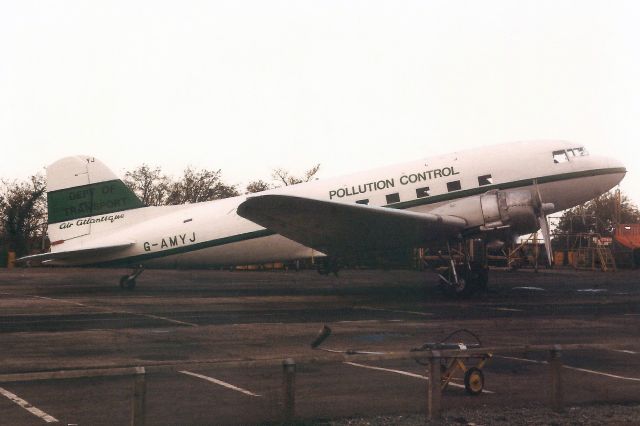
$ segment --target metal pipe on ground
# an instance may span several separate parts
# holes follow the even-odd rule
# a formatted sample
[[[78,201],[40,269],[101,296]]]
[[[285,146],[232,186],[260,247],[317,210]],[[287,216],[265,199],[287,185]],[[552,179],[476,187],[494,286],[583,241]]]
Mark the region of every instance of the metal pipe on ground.
[[[284,401],[283,408],[283,415],[285,423],[292,422],[295,417],[295,387],[296,365],[295,361],[291,358],[289,358],[284,360],[282,364],[283,368],[283,397]]]
[[[134,389],[132,403],[132,417],[131,422],[132,426],[144,426],[146,419],[146,372],[144,367],[137,367],[134,377]]]
[[[427,416],[428,420],[435,420],[440,418],[441,412],[442,389],[441,386],[441,357],[439,351],[432,351],[429,359],[428,366],[429,371],[428,372],[427,395]]]
[[[557,345],[554,348],[550,350],[550,361],[549,361],[551,377],[551,405],[553,410],[557,412],[562,412],[564,408],[563,390],[561,373],[562,369],[561,350],[561,346]]]

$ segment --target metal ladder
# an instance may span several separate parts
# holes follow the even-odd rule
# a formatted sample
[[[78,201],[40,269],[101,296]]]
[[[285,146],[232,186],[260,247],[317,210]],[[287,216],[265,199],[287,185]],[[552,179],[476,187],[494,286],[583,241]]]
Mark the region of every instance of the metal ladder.
[[[610,270],[615,272],[617,270],[614,257],[610,248],[602,245],[599,242],[596,246],[596,250],[599,258],[602,271],[606,272]]]

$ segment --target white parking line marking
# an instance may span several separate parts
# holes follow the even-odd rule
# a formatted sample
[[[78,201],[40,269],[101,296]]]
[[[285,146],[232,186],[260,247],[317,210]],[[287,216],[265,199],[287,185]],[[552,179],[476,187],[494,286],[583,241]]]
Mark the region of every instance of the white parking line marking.
[[[525,311],[521,309],[509,308],[505,308],[497,307],[493,309],[499,311],[517,312],[523,312]]]
[[[355,307],[355,309],[365,310],[378,311],[382,311],[396,313],[406,313],[415,315],[426,316],[432,316],[435,314],[426,312],[410,311],[405,310],[387,309],[379,308],[364,306],[360,306],[362,307]]]
[[[372,366],[351,362],[344,362],[344,364],[350,365],[358,367],[364,368],[381,371],[391,372],[407,376],[425,380],[428,380],[428,377],[421,375],[400,370],[390,369],[379,367]]]
[[[566,365],[563,365],[564,368],[570,369],[572,370],[584,372],[597,375],[600,375],[612,378],[623,380],[636,381],[640,382],[640,378],[627,377],[615,375],[608,373],[601,372],[585,369],[570,366]]]
[[[597,375],[601,375],[607,377],[623,380],[636,381],[640,381],[640,378],[620,376],[608,373],[591,370],[575,367],[568,365],[563,364],[562,367],[567,369],[584,372]],[[540,361],[520,358],[504,356],[495,355],[494,357],[499,358],[508,359],[539,364],[548,364],[548,361]]]
[[[198,324],[177,320],[165,317],[149,314],[136,313],[134,312],[121,311],[122,313],[146,317],[153,319],[163,320],[169,322],[184,325],[195,327],[198,327]]]
[[[247,390],[216,379],[208,376],[202,375],[188,371],[183,370],[178,372],[184,374],[203,379],[208,381],[222,386],[239,392],[250,396],[257,397],[261,397],[261,395],[251,392]]]
[[[622,353],[629,354],[637,354],[639,353],[634,351],[628,350],[615,350],[615,349],[611,351]]]
[[[1,394],[10,400],[24,409],[48,423],[53,423],[60,422],[55,418],[39,409],[31,405],[30,403],[14,394],[5,389],[0,387],[0,394]]]
[[[381,371],[390,372],[410,377],[417,378],[423,380],[429,380],[427,376],[417,374],[405,371],[378,367],[362,364],[351,362],[344,362],[344,364],[350,365],[363,368]],[[465,386],[460,384],[450,382],[449,385],[455,387],[461,388],[465,389]],[[488,394],[493,394],[494,392],[484,389],[483,392],[490,393]]]
[[[199,326],[196,324],[169,318],[150,314],[139,313],[126,311],[122,310],[115,310],[98,307],[85,304],[79,302],[75,302],[66,300],[40,296],[30,296],[30,297],[64,303],[70,304],[78,306],[92,309],[96,309],[105,313],[119,314],[123,314],[146,317],[152,319],[161,320],[173,323],[195,327]]]
[[[507,356],[498,355],[494,355],[494,358],[499,358],[513,360],[525,362],[540,364],[547,364],[547,361],[540,361],[522,358],[513,357]]]

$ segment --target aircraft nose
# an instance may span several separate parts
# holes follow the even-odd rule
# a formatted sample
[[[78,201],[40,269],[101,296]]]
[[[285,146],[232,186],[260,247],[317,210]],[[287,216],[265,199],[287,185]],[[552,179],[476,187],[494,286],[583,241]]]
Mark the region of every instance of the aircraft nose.
[[[601,163],[601,168],[607,170],[611,175],[617,179],[615,184],[619,183],[625,176],[627,171],[625,166],[622,161],[611,157],[603,156],[599,158],[600,165]]]
[[[627,171],[625,166],[622,161],[619,160],[614,158],[606,157],[607,164],[607,168],[616,169],[619,173],[626,174]]]

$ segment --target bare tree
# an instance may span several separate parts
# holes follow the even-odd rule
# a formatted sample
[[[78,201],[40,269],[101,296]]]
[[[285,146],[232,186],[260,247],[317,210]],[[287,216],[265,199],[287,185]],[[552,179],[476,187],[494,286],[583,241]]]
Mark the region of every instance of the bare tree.
[[[188,167],[184,172],[182,179],[171,184],[170,191],[166,204],[175,205],[187,203],[194,203],[226,198],[239,195],[239,193],[235,186],[225,184],[221,178],[221,170],[214,171],[205,169],[197,170]]]
[[[17,256],[23,256],[28,254],[38,237],[42,237],[46,223],[46,200],[45,196],[46,184],[44,176],[38,174],[33,176],[27,181],[16,181],[10,182],[2,181],[2,195],[0,195],[0,220],[3,239],[8,246],[8,249],[16,252]]]
[[[153,168],[144,164],[134,170],[126,172],[123,182],[132,190],[133,190],[143,203],[147,206],[157,206],[166,204],[171,184],[170,179],[162,173],[160,167]]]
[[[318,172],[320,168],[320,164],[317,164],[305,172],[303,177],[297,177],[293,175],[288,171],[282,168],[278,168],[273,170],[272,175],[273,179],[279,182],[281,182],[286,186],[288,186],[311,181],[315,176]]]
[[[260,180],[250,182],[247,186],[246,189],[246,194],[262,192],[267,190],[272,189],[272,185],[260,179]]]

